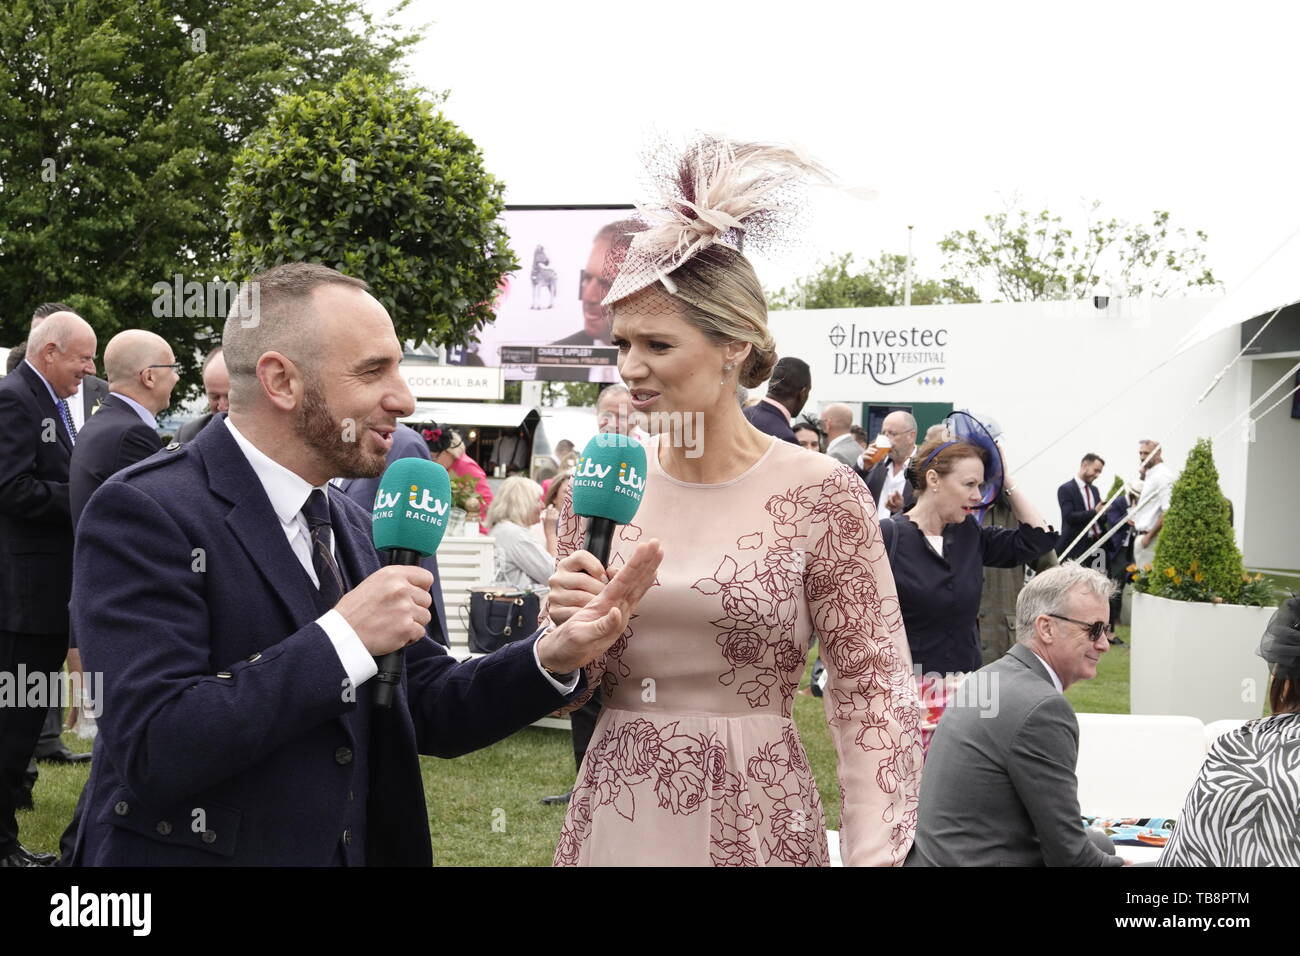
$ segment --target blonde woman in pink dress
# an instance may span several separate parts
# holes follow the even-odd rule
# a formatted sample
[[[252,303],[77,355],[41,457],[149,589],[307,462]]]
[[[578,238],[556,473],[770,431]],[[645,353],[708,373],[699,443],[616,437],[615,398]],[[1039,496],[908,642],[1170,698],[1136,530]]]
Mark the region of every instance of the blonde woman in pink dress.
[[[803,171],[798,158],[784,151],[711,141],[697,147],[675,176],[678,218],[636,234],[612,281],[613,331],[621,376],[652,425],[644,496],[634,521],[617,532],[608,568],[615,575],[638,542],[658,537],[665,555],[655,581],[619,640],[587,669],[588,682],[603,689],[604,705],[576,783],[555,857],[556,865],[828,865],[828,849],[819,794],[791,713],[813,631],[821,638],[829,682],[823,701],[837,753],[841,801],[840,853],[847,864],[900,865],[913,841],[921,760],[917,708],[907,641],[871,497],[854,471],[834,460],[764,434],[746,422],[737,399],[737,385],[752,388],[765,382],[776,359],[761,288],[750,264],[738,250],[738,220],[748,235],[759,230],[762,218],[742,216],[759,186]],[[586,521],[574,515],[567,495],[559,521],[559,559],[547,606],[552,621],[563,621],[598,591],[605,572],[582,547]]]

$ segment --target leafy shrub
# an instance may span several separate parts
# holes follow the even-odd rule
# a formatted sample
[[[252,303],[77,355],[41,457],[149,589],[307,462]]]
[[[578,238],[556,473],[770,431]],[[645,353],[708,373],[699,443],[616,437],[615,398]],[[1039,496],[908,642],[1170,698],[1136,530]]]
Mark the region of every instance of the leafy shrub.
[[[1169,511],[1165,514],[1152,565],[1128,568],[1136,590],[1175,600],[1267,606],[1274,604],[1271,584],[1260,575],[1247,575],[1232,529],[1228,502],[1221,492],[1210,440],[1201,438],[1190,452],[1185,467],[1173,486]]]

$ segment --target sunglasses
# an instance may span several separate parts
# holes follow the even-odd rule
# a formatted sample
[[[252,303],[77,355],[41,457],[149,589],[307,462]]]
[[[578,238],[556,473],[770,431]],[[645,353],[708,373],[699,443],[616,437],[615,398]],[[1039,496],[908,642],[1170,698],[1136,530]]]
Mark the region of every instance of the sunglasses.
[[[1103,636],[1110,638],[1114,633],[1114,629],[1106,622],[1097,621],[1091,623],[1077,620],[1058,614],[1049,613],[1048,616],[1081,626],[1086,629],[1090,640],[1094,642]]]

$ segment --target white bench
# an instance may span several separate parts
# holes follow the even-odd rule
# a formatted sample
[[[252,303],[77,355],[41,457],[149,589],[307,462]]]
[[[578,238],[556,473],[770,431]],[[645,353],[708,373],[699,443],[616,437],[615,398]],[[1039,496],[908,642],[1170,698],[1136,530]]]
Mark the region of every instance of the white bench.
[[[438,566],[446,615],[450,654],[461,661],[480,655],[470,652],[468,640],[469,593],[472,587],[489,583],[495,575],[495,541],[491,536],[474,535],[470,536],[444,537],[437,553]],[[548,716],[535,721],[533,725],[568,731],[571,727],[569,717],[556,718]]]
[[[494,561],[495,540],[488,536],[475,535],[471,536],[444,537],[436,555],[446,615],[450,651],[454,657],[463,659],[469,655],[468,636],[469,588],[491,581],[495,571]]]
[[[1244,724],[1241,720],[1220,720],[1207,726],[1194,717],[1079,713],[1079,754],[1077,768],[1079,803],[1084,815],[1116,818],[1136,815],[1177,818],[1205,760],[1210,745],[1219,736]],[[1137,861],[1159,857],[1159,848],[1118,847],[1120,855]]]

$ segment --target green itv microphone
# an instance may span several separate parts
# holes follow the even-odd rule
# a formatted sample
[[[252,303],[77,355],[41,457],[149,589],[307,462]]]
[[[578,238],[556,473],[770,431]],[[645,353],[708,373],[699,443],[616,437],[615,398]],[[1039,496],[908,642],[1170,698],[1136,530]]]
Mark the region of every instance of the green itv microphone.
[[[633,438],[617,433],[597,434],[588,442],[576,464],[571,480],[573,509],[576,514],[589,519],[584,548],[598,559],[603,566],[607,566],[616,528],[632,521],[643,497],[647,467],[646,453],[642,445]]]
[[[372,538],[376,550],[389,552],[389,565],[413,566],[436,552],[446,531],[451,502],[451,486],[447,470],[440,465],[422,458],[402,458],[390,464],[381,478],[372,510]],[[390,709],[404,667],[404,652],[399,650],[379,657],[376,691],[372,702],[376,708]]]

